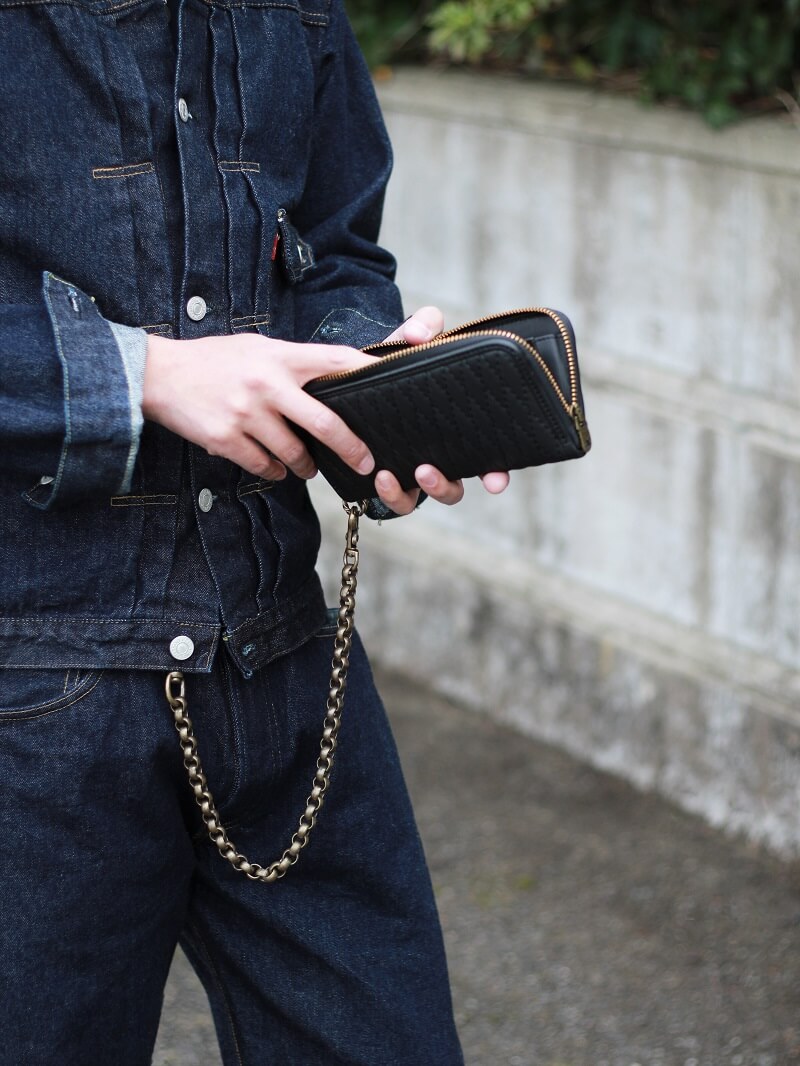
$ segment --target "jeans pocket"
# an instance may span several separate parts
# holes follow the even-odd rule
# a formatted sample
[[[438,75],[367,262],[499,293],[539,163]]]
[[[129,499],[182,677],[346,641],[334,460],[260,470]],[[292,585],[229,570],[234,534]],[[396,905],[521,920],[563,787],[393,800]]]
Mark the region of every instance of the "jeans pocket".
[[[101,671],[97,670],[30,669],[0,668],[0,722],[33,718],[52,713],[72,705],[93,690],[99,679]]]

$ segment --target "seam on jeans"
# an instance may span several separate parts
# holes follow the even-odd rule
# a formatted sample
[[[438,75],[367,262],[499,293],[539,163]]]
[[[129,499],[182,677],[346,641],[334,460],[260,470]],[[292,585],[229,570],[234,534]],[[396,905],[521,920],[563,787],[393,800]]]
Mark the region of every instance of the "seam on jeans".
[[[0,10],[18,7],[51,6],[71,6],[85,9],[86,5],[79,0],[1,0],[0,5]],[[148,0],[123,0],[125,1],[112,7],[100,8],[91,13],[101,16],[129,7],[144,4]]]
[[[269,325],[270,320],[270,316],[267,311],[241,316],[235,316],[231,318],[231,326],[233,330],[256,326],[265,325]]]
[[[244,2],[219,3],[214,0],[202,0],[208,7],[237,8],[272,8],[289,10],[294,12],[305,22],[319,26],[328,26],[330,16],[303,11],[297,4],[282,2],[278,0],[244,0]]]
[[[161,626],[179,625],[190,628],[215,631],[219,628],[217,623],[201,623],[172,618],[164,618],[140,617],[128,619],[107,619],[78,616],[52,616],[45,618],[41,616],[0,616],[0,622],[31,622],[41,626],[43,621],[65,623],[79,622],[96,625],[127,625],[143,623],[155,623]]]
[[[69,679],[71,670],[67,669],[64,681],[63,694],[66,694],[68,687]]]
[[[97,180],[111,179],[116,178],[124,178],[150,174],[155,172],[152,162],[142,162],[142,163],[101,167],[96,167],[92,169],[92,177]]]
[[[211,978],[218,991],[229,1022],[235,1053],[239,1066],[244,1066],[237,1030],[229,999],[220,975],[205,941],[197,926],[187,920],[187,928],[194,941],[194,947],[198,955],[202,957]]]
[[[231,323],[239,323],[252,322],[253,320],[268,317],[267,313],[255,313],[250,315],[236,316],[231,318]]]
[[[13,0],[13,3],[8,0],[4,0],[1,8],[21,7],[38,6],[52,3],[64,6],[84,6],[76,0]],[[141,0],[136,1],[141,3]]]
[[[167,322],[168,323],[161,323],[150,325],[146,325],[139,327],[141,328],[150,335],[155,335],[167,333],[172,333],[172,328],[171,324]]]
[[[264,198],[259,193],[259,183],[255,183],[249,173],[244,172],[245,182],[256,210],[258,221],[256,242],[257,246],[257,271],[254,292],[254,305],[258,306],[261,301],[261,294],[263,289],[265,305],[268,309],[270,300],[270,290],[269,277],[271,272],[265,261],[268,228],[272,225],[266,220],[272,216],[272,210],[265,209]],[[237,89],[241,112],[240,136],[237,157],[241,161],[248,134],[248,121],[247,94],[244,90],[245,78],[242,60],[242,47],[237,25],[237,17],[231,10],[230,19],[235,55]],[[261,321],[255,325],[258,330],[268,330],[269,323]]]
[[[156,494],[154,495],[132,496],[114,496],[110,498],[111,507],[161,506],[174,506],[178,501],[177,495],[167,494]]]
[[[214,646],[213,640],[209,645],[208,652],[206,656],[205,663],[203,664],[206,669],[210,666],[211,659]]]
[[[93,662],[84,668],[91,671],[96,669],[163,670],[178,669],[171,656],[164,655],[153,665],[146,665],[142,662],[141,653],[136,653],[139,657],[132,662],[129,658],[108,657],[104,655],[102,665],[98,666]],[[59,670],[64,668],[64,660],[53,661],[54,656],[49,655],[46,662],[39,661],[33,662],[5,662],[2,669],[13,670],[40,669],[54,669]],[[207,672],[215,645],[211,642],[204,663],[201,659],[195,668],[188,662],[183,663],[179,668],[187,671],[196,673]],[[148,656],[146,661],[151,663],[155,661]],[[75,659],[74,653],[70,658]]]
[[[264,596],[267,590],[267,577],[259,548],[257,523],[253,510],[249,505],[249,501],[245,501],[243,509],[247,517],[247,526],[249,530],[250,544],[252,555],[256,562],[258,573],[258,583],[255,593],[255,598],[257,613],[261,614],[264,609]],[[269,521],[269,533],[274,537],[272,522],[270,512]],[[278,563],[276,581],[280,575],[280,559]]]
[[[237,489],[237,497],[240,498],[248,495],[271,490],[275,486],[275,481],[264,480],[259,482],[249,482]]]
[[[102,670],[96,677],[93,684],[87,689],[77,692],[71,700],[64,704],[55,700],[56,706],[52,706],[45,710],[38,708],[29,709],[39,713],[29,713],[25,708],[15,712],[0,712],[0,722],[31,721],[56,713],[73,705],[91,693],[97,686],[102,675]]]
[[[260,163],[255,161],[221,160],[218,163],[219,169],[224,172],[244,172],[261,173]]]
[[[235,331],[240,331],[259,326],[266,326],[270,324],[269,316],[258,319],[254,319],[245,323],[234,323],[232,320],[232,329]]]
[[[205,522],[198,522],[196,528],[199,534],[202,549],[208,559],[209,556],[208,548],[204,532],[205,526]],[[222,592],[216,575],[212,567],[210,568],[211,576],[214,587],[218,597],[218,602],[223,602]],[[194,458],[192,453],[192,449],[189,449],[188,456],[188,472],[190,481],[194,480],[195,474]],[[210,648],[209,650],[209,662],[210,660]]]
[[[225,316],[228,322],[234,306],[234,295],[233,210],[227,182],[223,181],[220,186],[222,214],[221,236],[222,240],[222,264],[221,279],[227,299],[225,306]],[[220,39],[225,31],[217,28],[217,12],[221,9],[211,7],[207,24],[208,44],[210,51],[209,67],[211,95],[216,102],[220,101],[219,81],[220,77]],[[221,155],[220,140],[220,108],[216,105],[208,131],[210,135],[205,148],[211,153],[215,167]],[[232,25],[233,16],[223,9],[222,22]],[[200,534],[202,539],[202,528]]]
[[[288,599],[285,608],[286,612],[276,624],[284,624],[307,605],[306,600],[304,600],[303,595],[317,576],[315,572],[304,583],[295,595]],[[239,632],[250,624],[254,620],[248,619],[240,624],[232,630],[226,630],[226,637],[223,639],[229,640],[235,637]]]
[[[229,807],[234,806],[243,786],[245,765],[247,755],[243,713],[241,703],[232,680],[232,670],[228,659],[223,655],[221,665],[223,703],[232,742],[234,770],[233,783],[224,802]]]
[[[149,623],[156,623],[160,626],[187,626],[193,629],[207,629],[214,630],[219,628],[218,624],[211,621],[184,621],[179,618],[151,618],[147,616],[140,618],[86,618],[78,614],[63,615],[48,619],[40,615],[30,615],[24,614],[16,615],[10,614],[8,615],[0,615],[0,621],[35,621],[36,625],[41,626],[44,620],[59,621],[82,621],[93,626],[130,626],[145,621]],[[243,620],[242,626],[246,626]]]
[[[248,531],[252,525],[246,501],[239,499],[237,494],[236,502],[243,505],[234,508],[232,513],[235,530],[235,541],[242,564],[247,570],[255,564],[251,554],[252,550],[252,545],[248,538]],[[256,591],[256,614],[260,613],[260,606]]]
[[[145,0],[122,0],[124,1],[106,9],[102,14],[114,12],[143,3]]]

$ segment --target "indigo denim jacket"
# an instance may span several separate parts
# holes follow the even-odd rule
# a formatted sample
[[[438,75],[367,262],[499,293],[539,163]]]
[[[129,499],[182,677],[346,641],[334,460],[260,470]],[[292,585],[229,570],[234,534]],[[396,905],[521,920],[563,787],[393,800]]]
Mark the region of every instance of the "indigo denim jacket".
[[[302,480],[266,483],[141,418],[141,382],[147,333],[188,338],[245,331],[279,338],[363,345],[386,335],[402,318],[392,258],[375,244],[391,152],[369,77],[338,0],[182,0],[175,47],[165,0],[0,0],[0,666],[208,670],[222,640],[245,675],[307,639],[326,617],[315,564],[320,532]]]

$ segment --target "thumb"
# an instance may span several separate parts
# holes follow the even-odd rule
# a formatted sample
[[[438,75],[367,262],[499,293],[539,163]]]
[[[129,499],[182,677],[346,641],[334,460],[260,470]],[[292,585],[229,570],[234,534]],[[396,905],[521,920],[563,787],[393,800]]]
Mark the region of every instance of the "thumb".
[[[444,324],[444,317],[442,311],[436,306],[424,306],[418,310],[409,318],[387,339],[403,341],[409,344],[417,344],[426,342],[442,331]]]

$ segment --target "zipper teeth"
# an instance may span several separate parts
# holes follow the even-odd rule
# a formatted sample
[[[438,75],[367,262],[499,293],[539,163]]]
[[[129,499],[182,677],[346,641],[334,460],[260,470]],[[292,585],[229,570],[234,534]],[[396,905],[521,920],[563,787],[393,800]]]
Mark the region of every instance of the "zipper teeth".
[[[532,344],[510,331],[500,330],[482,332],[477,335],[504,335],[520,341],[532,351],[555,390],[560,400],[569,413],[577,403],[577,364],[574,350],[569,332],[561,316],[551,309],[543,306],[536,306],[516,309],[506,313],[503,318],[521,314],[545,314],[556,324],[563,341],[567,355],[568,373],[570,385],[570,402],[568,403],[551,371]],[[436,346],[438,342],[451,339],[471,330],[477,326],[494,321],[501,316],[495,315],[489,315],[470,321],[439,334],[435,340],[414,348],[423,349]],[[398,341],[384,341],[368,346],[370,351],[387,347],[397,347]],[[338,375],[332,375],[322,380],[329,380]],[[385,356],[387,360],[395,357]]]
[[[513,332],[505,330],[492,330],[488,331],[471,331],[470,336],[490,338],[503,337],[522,345],[540,366],[567,413],[571,413],[571,406],[565,397],[556,378],[542,357],[532,344]],[[454,338],[443,333],[433,340],[412,347],[404,346],[402,351],[383,357],[383,363],[405,358],[412,353],[435,349]],[[353,370],[342,371],[317,378],[316,382],[328,382],[347,379],[358,375],[368,368],[357,368]],[[476,323],[467,323],[469,327],[482,321],[490,321],[493,315],[484,320],[480,320]],[[376,348],[386,344],[386,341],[369,347]],[[449,333],[456,334],[461,331],[454,330]],[[574,379],[570,376],[571,384]]]

